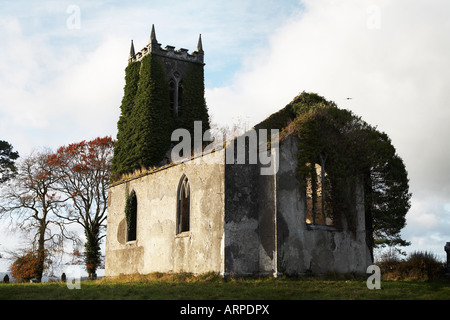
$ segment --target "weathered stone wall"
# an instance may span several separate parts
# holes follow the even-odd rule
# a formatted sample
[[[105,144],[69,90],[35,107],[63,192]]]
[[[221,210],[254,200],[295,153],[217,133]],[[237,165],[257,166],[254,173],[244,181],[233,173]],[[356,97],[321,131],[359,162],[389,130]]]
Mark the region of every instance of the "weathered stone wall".
[[[272,274],[274,269],[275,228],[274,221],[275,204],[274,197],[274,175],[260,175],[260,164],[238,164],[227,162],[225,169],[225,274],[251,275],[256,274]],[[237,146],[233,148],[227,148],[227,152],[234,153],[236,158]],[[227,159],[231,158],[227,154]]]
[[[279,145],[279,171],[273,176],[260,174],[260,164],[226,164],[225,169],[225,274],[241,274],[245,275],[256,274],[303,274],[309,272],[320,274],[330,271],[345,272],[365,272],[367,267],[371,263],[369,250],[365,240],[364,205],[362,184],[356,188],[356,228],[354,232],[344,228],[339,230],[328,226],[310,226],[305,223],[305,195],[301,188],[297,173],[297,137],[289,136]],[[227,149],[228,153],[234,150]],[[341,222],[346,226],[346,221]]]
[[[277,214],[276,218],[277,224],[277,232],[278,272],[285,274],[303,274],[307,272],[322,274],[330,271],[345,272],[356,272],[365,273],[367,266],[371,264],[370,253],[365,240],[364,200],[363,187],[362,183],[356,187],[356,227],[354,231],[350,231],[346,226],[346,221],[342,221],[343,228],[339,230],[329,226],[317,226],[307,225],[305,221],[305,194],[302,190],[296,173],[297,165],[297,139],[293,136],[289,136],[280,146],[280,165],[277,177],[276,191],[277,195]],[[341,219],[346,219],[344,214]]]
[[[274,175],[261,175],[261,164],[247,164],[225,163],[225,152],[236,151],[229,148],[212,155],[206,155],[201,164],[195,164],[196,160],[173,166],[110,187],[106,251],[106,275],[110,276],[122,273],[185,272],[201,273],[212,271],[226,275],[279,274],[303,274],[309,272],[320,274],[330,271],[365,273],[367,266],[371,264],[370,253],[365,241],[364,198],[362,183],[356,187],[355,226],[350,232],[346,220],[339,224],[344,227],[338,229],[328,226],[312,226],[305,223],[305,194],[301,189],[297,174],[297,137],[289,136],[280,143],[279,154],[279,171]],[[183,173],[189,178],[191,197],[190,231],[176,235],[177,189]],[[125,205],[125,194],[132,190],[136,192],[138,203],[137,226],[137,241],[126,242]],[[217,163],[203,163],[213,156],[222,160]]]
[[[164,168],[144,176],[114,185],[110,188],[108,212],[106,250],[106,276],[112,276],[120,274],[162,272],[185,272],[202,273],[212,271],[222,273],[224,268],[223,262],[224,206],[224,163],[196,163],[195,159],[184,163]],[[177,191],[180,180],[184,173],[189,179],[191,195],[190,224],[190,231],[176,235],[177,205]],[[138,205],[137,216],[137,241],[126,242],[125,205],[125,194],[132,190],[136,192]],[[224,159],[221,154],[205,155],[205,160],[213,156]]]
[[[176,56],[168,55],[160,55],[156,53],[152,54],[157,57],[160,62],[165,66],[166,72],[167,80],[173,79],[178,81],[185,78],[187,71],[192,63],[191,61],[177,58]]]

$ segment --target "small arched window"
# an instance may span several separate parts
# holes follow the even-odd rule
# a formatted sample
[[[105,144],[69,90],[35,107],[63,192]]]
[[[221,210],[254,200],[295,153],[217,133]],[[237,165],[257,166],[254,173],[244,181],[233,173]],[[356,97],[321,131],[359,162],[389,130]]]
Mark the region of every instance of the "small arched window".
[[[137,197],[135,192],[134,190],[129,194],[127,195],[126,202],[125,211],[127,230],[127,241],[135,241],[137,232],[136,233],[137,227]]]
[[[185,232],[190,230],[190,187],[189,182],[187,176],[183,175],[181,179],[178,187],[177,196],[177,234],[180,233]]]

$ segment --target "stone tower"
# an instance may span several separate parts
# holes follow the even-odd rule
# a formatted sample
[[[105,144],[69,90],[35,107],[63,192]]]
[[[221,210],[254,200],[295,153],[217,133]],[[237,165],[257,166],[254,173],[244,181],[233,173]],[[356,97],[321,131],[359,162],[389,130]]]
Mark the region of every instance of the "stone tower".
[[[186,128],[193,135],[194,121],[202,121],[203,132],[209,129],[209,117],[204,94],[204,52],[200,34],[196,51],[189,53],[187,49],[180,48],[176,51],[174,46],[167,45],[164,50],[157,40],[154,25],[152,28],[149,43],[141,51],[136,52],[132,41],[126,70],[124,94],[121,107],[121,114],[118,124],[118,131],[116,147],[113,162],[113,179],[117,179],[121,175],[138,169],[158,166],[167,162],[167,155],[171,145],[170,137],[173,130],[179,128]]]
[[[153,24],[150,39],[150,41],[146,47],[136,54],[135,53],[134,45],[132,41],[129,59],[129,63],[140,61],[147,55],[152,55],[157,57],[164,64],[166,73],[166,79],[169,85],[170,101],[170,106],[171,112],[174,117],[182,115],[183,99],[183,88],[184,90],[183,80],[188,74],[193,65],[196,65],[196,68],[203,70],[204,62],[204,53],[202,43],[201,34],[199,37],[197,48],[198,49],[191,54],[188,53],[188,49],[181,48],[176,51],[174,46],[167,45],[164,50],[161,48],[161,44],[157,42],[155,29]],[[204,91],[204,83],[197,83]]]

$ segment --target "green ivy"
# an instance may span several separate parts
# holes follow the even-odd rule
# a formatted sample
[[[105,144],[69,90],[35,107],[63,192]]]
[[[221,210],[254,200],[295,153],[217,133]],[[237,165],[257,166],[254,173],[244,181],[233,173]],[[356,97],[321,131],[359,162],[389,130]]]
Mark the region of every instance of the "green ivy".
[[[135,143],[132,138],[134,127],[133,123],[130,121],[131,115],[135,105],[135,101],[140,75],[141,62],[139,60],[138,62],[134,62],[128,65],[125,71],[125,80],[124,95],[121,106],[121,114],[117,125],[118,129],[117,139],[115,144],[114,155],[112,162],[112,179],[117,180],[120,176],[120,175],[134,170],[133,164],[130,160],[129,155],[135,147]]]
[[[101,262],[101,252],[99,236],[100,230],[99,225],[93,224],[89,230],[87,228],[85,231],[86,238],[85,249],[85,258],[86,268],[89,275],[96,274],[96,269],[100,266]]]
[[[126,68],[126,82],[121,109],[122,113],[118,123],[118,130],[117,141],[113,158],[112,175],[113,180],[118,180],[122,174],[132,172],[138,169],[156,166],[162,161],[170,145],[170,139],[172,126],[169,105],[169,99],[168,84],[166,79],[165,68],[156,56],[148,55],[140,62],[133,62]]]
[[[203,65],[199,64],[190,64],[183,79],[183,98],[182,100],[181,115],[175,119],[175,128],[184,128],[188,130],[193,137],[194,129],[194,121],[202,121],[202,133],[211,128],[210,127],[208,109],[206,104],[204,86],[204,74]]]
[[[154,55],[146,55],[141,62],[134,62],[128,65],[125,78],[126,82],[121,108],[121,114],[118,124],[118,133],[112,167],[112,180],[117,182],[123,174],[130,173],[138,169],[153,167],[160,165],[171,145],[171,132],[177,128],[186,128],[193,136],[194,132],[194,121],[202,121],[202,134],[210,128],[208,109],[206,104],[204,88],[204,72],[202,64],[190,64],[183,79],[183,94],[181,106],[181,112],[179,116],[175,116],[170,112],[169,89],[165,68],[160,58]]]
[[[289,127],[298,137],[298,172],[302,189],[306,187],[307,178],[315,182],[315,172],[313,164],[317,163],[324,167],[331,186],[330,194],[327,198],[337,227],[342,229],[341,218],[343,214],[348,227],[351,231],[356,231],[355,193],[357,184],[363,181],[364,187],[367,241],[371,249],[379,245],[409,245],[400,236],[400,231],[405,225],[405,217],[410,207],[410,197],[407,172],[402,160],[397,154],[388,136],[369,125],[349,110],[339,109],[336,104],[314,93],[303,92],[290,103],[255,127],[268,129],[276,128],[282,131]],[[312,183],[313,197],[316,193],[316,185]]]
[[[147,168],[158,165],[163,159],[170,146],[171,131],[172,127],[169,100],[169,89],[164,66],[157,56],[147,55],[142,60],[141,72],[135,100],[135,107],[132,112],[130,117],[130,121],[133,125],[133,133],[131,139],[135,142],[128,158],[133,169]]]
[[[134,190],[132,190],[131,193],[127,193],[126,198],[125,213],[127,229],[127,241],[137,240],[136,239],[136,231],[137,223],[136,225],[137,215],[137,199],[136,194]]]

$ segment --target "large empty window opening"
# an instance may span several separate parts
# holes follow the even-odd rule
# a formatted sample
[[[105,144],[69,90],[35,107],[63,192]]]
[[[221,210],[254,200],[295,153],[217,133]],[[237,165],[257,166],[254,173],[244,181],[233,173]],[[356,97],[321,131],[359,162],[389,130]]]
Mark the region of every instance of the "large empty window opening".
[[[177,198],[177,234],[180,233],[185,232],[190,230],[190,187],[189,182],[187,176],[183,175],[181,179],[178,187]]]
[[[314,170],[309,163],[311,175],[306,180],[306,217],[305,222],[309,225],[321,225],[332,226],[333,222],[331,206],[329,202],[330,197],[331,185],[326,173],[319,164],[315,164]]]

